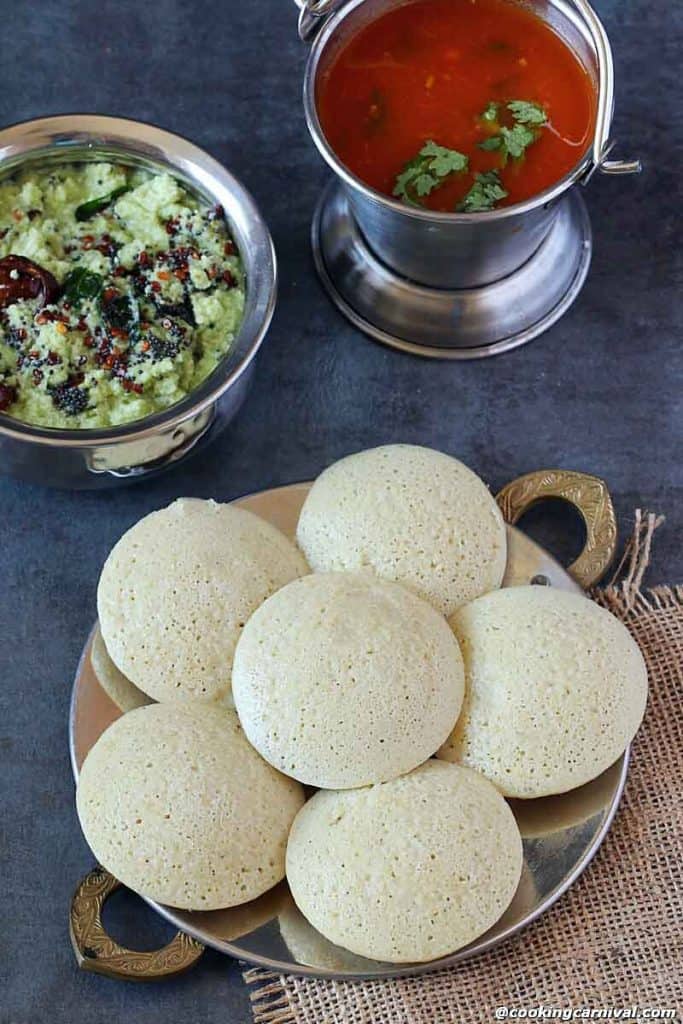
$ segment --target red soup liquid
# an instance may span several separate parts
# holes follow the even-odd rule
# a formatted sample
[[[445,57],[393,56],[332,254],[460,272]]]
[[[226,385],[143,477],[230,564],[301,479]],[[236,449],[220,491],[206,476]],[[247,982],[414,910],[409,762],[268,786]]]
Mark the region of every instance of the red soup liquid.
[[[532,11],[511,0],[413,0],[389,10],[356,32],[318,78],[316,102],[324,135],[342,163],[371,188],[391,196],[397,176],[428,140],[468,155],[469,171],[451,176],[420,202],[435,210],[453,212],[473,183],[475,173],[496,169],[509,197],[495,205],[508,205],[528,199],[552,185],[578,164],[592,139],[596,102],[594,85],[586,69],[565,42]],[[485,152],[477,146],[490,134],[481,116],[491,101],[503,105],[517,99],[542,105],[549,120],[520,158],[504,161],[499,152]]]

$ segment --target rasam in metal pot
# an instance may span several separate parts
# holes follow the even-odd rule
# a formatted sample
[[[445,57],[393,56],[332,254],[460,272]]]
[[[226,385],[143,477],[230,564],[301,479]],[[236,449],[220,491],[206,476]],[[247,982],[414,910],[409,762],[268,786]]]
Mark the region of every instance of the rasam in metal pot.
[[[559,199],[578,182],[587,180],[596,169],[612,174],[630,173],[638,169],[638,164],[607,160],[613,109],[614,77],[612,54],[603,26],[587,3],[562,0],[534,0],[532,5],[579,57],[597,84],[598,100],[594,142],[573,170],[555,185],[524,203],[476,214],[441,213],[409,206],[374,191],[352,174],[339,160],[324,136],[316,106],[316,81],[345,42],[363,26],[396,4],[396,0],[349,0],[341,6],[329,3],[308,3],[303,7],[299,25],[306,38],[317,30],[305,73],[304,98],[306,120],[314,141],[325,160],[342,182],[355,219],[373,251],[390,267],[419,284],[440,288],[471,288],[494,282],[516,270],[537,250],[553,223]],[[337,10],[325,20],[325,13],[337,6]]]
[[[386,334],[401,331],[403,339],[417,341],[421,323],[426,323],[423,345],[446,346],[448,334],[460,330],[465,346],[496,341],[503,331],[519,331],[525,323],[498,323],[496,298],[486,295],[481,302],[443,306],[442,295],[407,294],[405,281],[423,289],[456,292],[467,289],[471,297],[518,272],[543,247],[575,185],[587,183],[597,169],[606,174],[628,174],[640,171],[640,162],[609,160],[613,144],[610,139],[614,100],[614,73],[611,49],[604,27],[586,0],[531,0],[530,6],[562,38],[588,71],[596,91],[595,136],[574,168],[554,185],[524,202],[478,214],[444,213],[407,205],[368,187],[343,164],[326,139],[317,111],[316,96],[318,83],[345,44],[363,27],[402,1],[393,0],[295,0],[300,8],[299,31],[303,40],[312,42],[304,80],[304,106],[308,127],[315,144],[336,177],[327,199],[328,209],[319,210],[317,228],[338,235],[359,233],[357,240],[314,239],[314,246],[328,251],[316,254],[319,272],[338,305],[364,329],[390,344],[401,341]],[[579,198],[573,205],[576,226],[574,247],[589,250],[566,287],[573,298],[582,283],[590,255],[590,231]],[[561,251],[572,241],[566,239],[549,254],[545,269],[549,292],[546,303],[555,317],[561,297],[553,294],[552,282],[558,275],[550,260],[561,261]],[[352,290],[356,288],[364,313],[354,316]],[[542,296],[529,316],[542,318]],[[583,233],[578,222],[583,214],[585,222]],[[540,297],[530,295],[530,307]],[[482,311],[482,303],[496,308]],[[375,323],[364,323],[363,315]],[[366,246],[364,258],[358,251]]]

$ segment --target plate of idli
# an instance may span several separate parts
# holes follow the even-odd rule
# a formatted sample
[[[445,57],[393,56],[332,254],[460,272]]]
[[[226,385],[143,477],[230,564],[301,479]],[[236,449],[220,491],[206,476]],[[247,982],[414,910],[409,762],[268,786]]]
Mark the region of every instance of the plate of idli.
[[[507,939],[547,910],[581,874],[608,833],[625,784],[630,744],[646,711],[647,675],[643,657],[623,624],[595,602],[548,553],[508,521],[545,496],[573,501],[586,521],[588,554],[580,582],[594,583],[615,552],[614,513],[605,486],[598,478],[560,471],[532,474],[506,487],[496,500],[476,473],[448,454],[412,445],[389,445],[347,456],[313,481],[261,492],[231,503],[184,498],[146,516],[123,535],[105,561],[97,590],[98,620],[85,646],[71,696],[70,739],[79,823],[103,874],[134,890],[188,937],[244,961],[279,971],[324,977],[363,978],[415,974],[471,957]],[[99,929],[89,951],[106,974],[108,950],[123,951],[103,933],[98,908],[84,907],[82,885],[71,908],[80,960],[88,960],[88,927]],[[127,977],[120,954],[109,973]]]

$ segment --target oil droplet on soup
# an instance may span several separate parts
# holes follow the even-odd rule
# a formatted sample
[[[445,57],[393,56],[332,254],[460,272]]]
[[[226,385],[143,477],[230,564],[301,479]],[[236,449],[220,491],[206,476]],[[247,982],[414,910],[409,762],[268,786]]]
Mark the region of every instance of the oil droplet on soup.
[[[317,82],[316,102],[323,132],[342,163],[371,188],[391,196],[398,174],[429,140],[469,156],[468,173],[453,174],[422,200],[423,206],[452,213],[473,184],[475,174],[497,170],[508,197],[495,205],[508,205],[528,199],[560,180],[580,162],[592,139],[596,100],[593,81],[575,53],[540,17],[512,0],[415,0],[389,10],[359,30],[322,71]],[[519,159],[506,158],[500,151],[484,151],[478,146],[487,136],[480,117],[492,102],[504,105],[513,100],[525,100],[542,106],[549,120]]]

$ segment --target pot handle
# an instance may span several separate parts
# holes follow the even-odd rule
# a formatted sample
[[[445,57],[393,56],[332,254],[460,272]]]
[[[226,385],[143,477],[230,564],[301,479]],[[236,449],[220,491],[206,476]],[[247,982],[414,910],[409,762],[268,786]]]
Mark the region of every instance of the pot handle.
[[[298,30],[300,39],[304,42],[311,42],[318,32],[329,15],[342,5],[345,0],[294,0],[299,12]]]
[[[103,906],[110,895],[121,887],[121,883],[99,865],[82,879],[73,896],[70,911],[70,936],[78,966],[83,970],[100,974],[114,979],[132,981],[153,981],[177,976],[194,966],[206,948],[199,942],[182,932],[178,932],[168,944],[159,950],[147,952],[129,950],[120,945],[105,932],[101,915]]]
[[[601,21],[587,0],[573,0],[588,27],[596,50],[598,61],[599,87],[592,164],[582,180],[582,184],[587,184],[597,169],[606,174],[617,175],[639,173],[643,170],[640,160],[621,161],[607,159],[615,144],[609,137],[614,106],[614,68],[612,51],[606,31]]]
[[[518,522],[522,515],[537,503],[549,498],[561,499],[575,507],[582,517],[586,531],[586,540],[584,548],[578,559],[566,570],[583,589],[588,590],[602,578],[615,556],[617,543],[617,528],[614,508],[606,483],[598,477],[573,471],[555,469],[533,472],[520,477],[507,484],[495,497],[507,523],[513,525]]]

